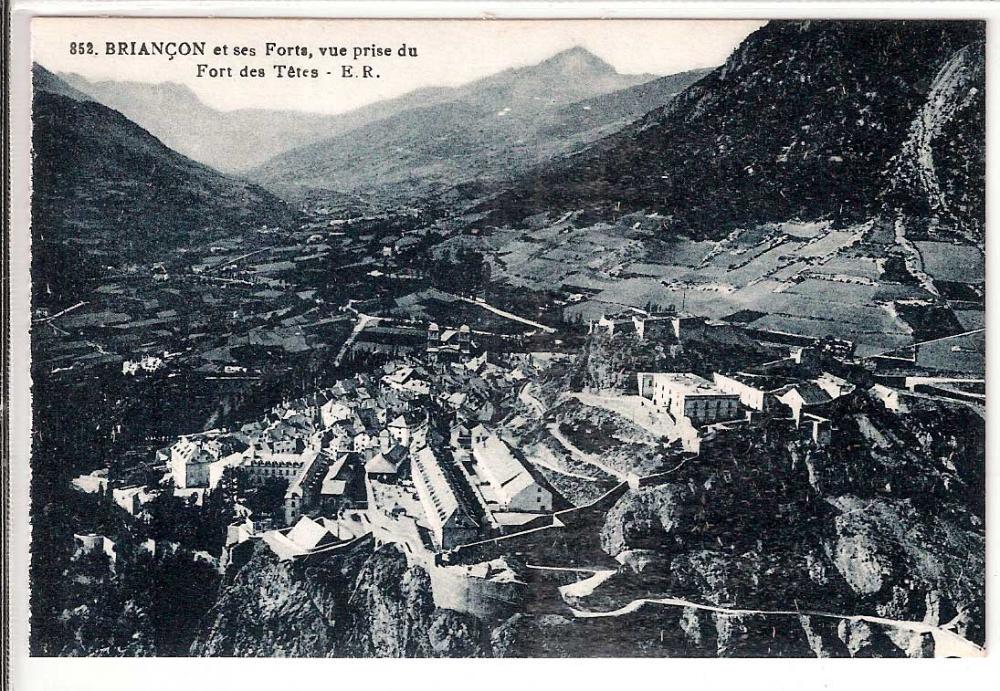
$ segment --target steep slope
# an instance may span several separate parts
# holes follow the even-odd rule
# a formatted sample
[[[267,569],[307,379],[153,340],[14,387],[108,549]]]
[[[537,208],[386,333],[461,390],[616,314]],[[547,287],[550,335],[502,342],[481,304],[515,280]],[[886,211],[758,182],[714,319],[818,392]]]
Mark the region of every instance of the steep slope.
[[[77,101],[96,101],[93,96],[79,89],[42,66],[36,63],[33,67],[33,84],[35,92],[44,92],[62,95]]]
[[[66,96],[72,88],[38,68],[33,105],[33,187],[32,204],[35,286],[50,278],[54,289],[80,271],[66,271],[88,258],[100,257],[105,264],[118,260],[155,261],[159,253],[175,250],[188,242],[259,225],[279,225],[291,221],[291,213],[282,201],[253,185],[224,176],[177,153],[119,113],[97,103]]]
[[[545,134],[554,136],[567,135],[596,128],[611,128],[612,132],[645,114],[665,105],[695,82],[710,73],[711,69],[699,69],[666,76],[628,88],[575,102],[560,109],[555,118],[556,122],[543,130]]]
[[[720,237],[739,224],[776,220],[831,218],[848,220],[864,218],[881,204],[887,164],[908,139],[911,122],[927,102],[940,69],[965,47],[983,41],[982,22],[931,22],[773,21],[747,38],[723,65],[658,111],[578,154],[532,171],[512,190],[485,204],[498,223],[516,220],[537,211],[579,208],[645,208],[669,215],[668,225],[682,232]],[[955,83],[982,91],[982,79],[974,77]],[[964,135],[982,143],[982,129]],[[955,70],[966,71],[965,61]]]
[[[613,68],[583,49],[575,48],[530,67],[512,69],[449,91],[446,99],[405,110],[349,132],[290,151],[249,172],[247,177],[281,193],[294,195],[310,189],[351,191],[396,200],[421,196],[469,183],[489,184],[608,133],[600,127],[640,116],[649,100],[661,103],[699,76],[699,72],[682,74],[643,97],[615,101],[616,106],[595,118],[580,118],[575,112],[564,110],[569,104],[609,94],[651,80],[651,75],[619,75]]]
[[[404,110],[437,102],[445,97],[445,89],[422,89],[398,98],[380,102],[339,115],[323,115],[287,110],[247,109],[220,111],[207,105],[185,86],[171,82],[161,83],[100,81],[94,83],[76,74],[60,75],[66,83],[98,102],[122,113],[158,138],[169,147],[195,160],[227,173],[237,173],[259,165],[283,152],[343,133]]]
[[[900,151],[890,163],[889,203],[910,216],[928,219],[936,231],[953,232],[972,243],[982,244],[984,238],[985,204],[985,52],[983,42],[977,42],[955,52],[936,75],[925,102],[916,114],[910,126],[909,134]]]
[[[392,545],[373,550],[371,543],[361,543],[343,555],[316,566],[277,561],[265,545],[257,544],[249,560],[220,591],[218,600],[201,623],[200,633],[190,648],[192,656],[367,657],[480,657],[490,653],[480,622],[471,616],[435,608],[429,575],[419,566],[408,566],[404,554]]]

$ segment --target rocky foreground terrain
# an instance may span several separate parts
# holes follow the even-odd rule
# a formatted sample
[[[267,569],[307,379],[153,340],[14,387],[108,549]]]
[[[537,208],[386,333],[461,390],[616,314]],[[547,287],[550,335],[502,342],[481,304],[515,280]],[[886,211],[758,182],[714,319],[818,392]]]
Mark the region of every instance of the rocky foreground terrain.
[[[569,566],[554,548],[510,558],[529,587],[524,601],[512,606],[508,616],[487,621],[434,607],[429,576],[420,566],[410,566],[398,548],[361,543],[349,553],[321,565],[281,563],[261,548],[223,585],[217,602],[206,615],[191,652],[204,655],[411,656],[741,656],[745,655],[882,657],[969,654],[984,637],[983,585],[982,420],[964,405],[934,401],[902,417],[863,395],[835,411],[841,443],[823,450],[790,438],[779,426],[766,430],[762,439],[717,447],[681,467],[665,484],[626,491],[602,519],[585,529],[602,550]],[[574,406],[549,412],[556,419],[572,421]],[[625,436],[629,422],[609,414]]]

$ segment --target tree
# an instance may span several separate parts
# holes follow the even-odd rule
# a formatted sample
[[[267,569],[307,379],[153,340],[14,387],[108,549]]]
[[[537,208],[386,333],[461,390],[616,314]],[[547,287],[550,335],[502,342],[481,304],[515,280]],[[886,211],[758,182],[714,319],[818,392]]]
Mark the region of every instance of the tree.
[[[263,482],[250,493],[246,503],[255,516],[271,518],[280,521],[284,504],[284,497],[288,487],[288,480],[281,478],[265,478]]]

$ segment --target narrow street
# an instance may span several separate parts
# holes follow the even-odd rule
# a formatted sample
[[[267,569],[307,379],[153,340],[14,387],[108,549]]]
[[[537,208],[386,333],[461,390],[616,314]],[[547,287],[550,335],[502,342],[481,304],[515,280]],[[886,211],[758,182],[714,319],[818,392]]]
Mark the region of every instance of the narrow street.
[[[345,341],[337,355],[334,362],[335,366],[339,366],[342,362],[343,358],[350,349],[354,342],[363,330],[368,326],[374,323],[378,323],[382,319],[374,317],[358,312],[358,320],[354,328],[351,333]]]

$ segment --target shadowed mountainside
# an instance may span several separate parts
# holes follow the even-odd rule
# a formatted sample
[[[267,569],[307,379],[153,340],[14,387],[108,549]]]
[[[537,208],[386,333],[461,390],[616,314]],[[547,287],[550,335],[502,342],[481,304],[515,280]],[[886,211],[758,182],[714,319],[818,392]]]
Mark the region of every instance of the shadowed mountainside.
[[[668,225],[688,234],[721,237],[738,224],[792,219],[863,219],[879,208],[889,187],[912,192],[920,187],[897,181],[921,148],[913,145],[901,153],[905,142],[921,135],[915,119],[949,120],[930,130],[945,193],[964,195],[973,217],[977,212],[971,200],[982,198],[982,90],[983,23],[933,22],[773,21],[747,38],[723,65],[671,101],[634,124],[578,153],[536,168],[512,189],[483,204],[497,223],[514,222],[540,210],[558,211],[576,208],[656,210],[669,217]],[[961,159],[966,149],[979,157],[969,165]],[[960,101],[961,107],[941,106],[942,99]],[[894,156],[895,178],[885,174]]]
[[[86,246],[91,256],[139,261],[159,251],[183,246],[190,239],[232,232],[235,228],[289,223],[293,215],[283,202],[257,186],[224,176],[175,152],[121,114],[95,102],[82,99],[78,92],[44,69],[36,65],[33,107],[33,185],[32,208],[36,287],[49,282],[50,289],[78,274],[78,249]]]

